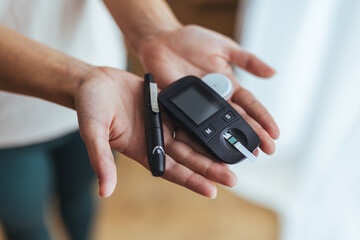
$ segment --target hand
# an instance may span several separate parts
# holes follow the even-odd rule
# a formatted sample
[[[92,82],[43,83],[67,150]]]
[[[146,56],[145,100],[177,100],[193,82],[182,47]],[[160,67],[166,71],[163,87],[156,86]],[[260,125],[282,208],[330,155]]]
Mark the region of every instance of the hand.
[[[99,194],[103,197],[111,196],[116,184],[116,169],[111,149],[116,150],[133,159],[148,169],[145,140],[144,119],[143,81],[138,77],[127,72],[109,68],[95,68],[84,76],[76,92],[74,99],[79,121],[80,132],[88,150],[91,163],[99,180]],[[175,183],[208,197],[216,197],[216,187],[212,181],[220,183],[230,187],[236,185],[236,176],[229,170],[225,164],[214,161],[205,155],[196,152],[188,145],[193,143],[182,131],[178,133],[184,141],[179,141],[172,138],[174,127],[169,119],[163,116],[164,134],[166,157],[166,164],[164,178]]]
[[[181,27],[174,31],[165,32],[146,38],[137,48],[137,53],[146,71],[153,73],[161,89],[176,80],[187,75],[194,75],[200,78],[209,73],[216,72],[227,75],[232,80],[235,90],[230,102],[233,106],[251,126],[260,137],[260,147],[262,151],[268,154],[272,154],[275,150],[275,144],[273,140],[279,138],[279,129],[272,117],[260,102],[248,91],[240,86],[233,73],[230,62],[247,71],[257,76],[266,78],[271,77],[275,71],[253,55],[244,51],[239,45],[229,38],[217,33],[195,25]],[[254,152],[257,156],[258,151]]]

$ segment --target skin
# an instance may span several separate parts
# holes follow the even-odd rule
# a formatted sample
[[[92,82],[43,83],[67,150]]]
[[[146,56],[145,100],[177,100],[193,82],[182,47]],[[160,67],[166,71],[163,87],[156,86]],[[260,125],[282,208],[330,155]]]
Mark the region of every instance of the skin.
[[[91,163],[98,178],[100,196],[107,197],[111,195],[116,185],[116,169],[111,149],[117,150],[148,168],[144,135],[143,112],[143,83],[142,79],[130,73],[112,68],[92,66],[29,39],[0,25],[0,89],[6,91],[34,96],[75,109],[77,113],[81,135],[87,147]],[[196,75],[200,77],[210,72],[220,72],[226,74],[233,81],[235,92],[230,102],[239,113],[243,116],[259,135],[261,142],[260,148],[267,154],[272,154],[275,150],[273,139],[279,138],[279,130],[272,117],[251,93],[241,87],[234,77],[230,62],[260,77],[271,77],[275,72],[256,57],[246,52],[230,39],[218,33],[196,26],[182,26],[164,1],[160,0],[145,1],[141,0],[107,0],[104,1],[124,35],[129,45],[138,56],[146,70],[153,73],[158,84],[162,88],[184,75]],[[163,115],[166,161],[166,169],[163,178],[207,197],[214,198],[217,191],[214,182],[232,187],[237,183],[236,175],[230,171],[227,165],[216,161],[181,130],[177,132],[176,139],[172,138],[174,127],[170,119]]]
[[[248,91],[240,86],[235,77],[230,62],[245,70],[257,76],[265,78],[272,76],[275,71],[253,55],[248,53],[242,49],[232,40],[222,35],[198,26],[190,25],[181,28],[175,31],[167,33],[143,43],[140,49],[140,58],[147,71],[154,73],[161,88],[169,84],[175,80],[187,75],[195,75],[201,78],[205,75],[212,72],[218,72],[228,76],[232,80],[235,90],[230,102],[233,106],[253,128],[259,136],[261,141],[260,149],[267,154],[272,154],[275,150],[275,144],[273,140],[279,138],[279,130],[274,120],[262,104]]]
[[[146,1],[140,0],[125,1],[113,0],[103,0],[120,28],[123,32],[129,45],[139,57],[146,71],[153,73],[160,88],[163,88],[174,81],[186,75],[195,75],[201,77],[209,73],[216,72],[225,74],[232,80],[235,90],[230,102],[233,106],[245,119],[259,135],[261,142],[260,148],[267,154],[272,154],[275,150],[275,144],[273,140],[279,137],[279,129],[272,117],[257,99],[248,91],[240,86],[234,75],[231,63],[261,78],[269,78],[275,73],[273,69],[253,55],[245,51],[233,40],[219,33],[194,25],[184,26],[178,21],[165,1],[161,0]]]

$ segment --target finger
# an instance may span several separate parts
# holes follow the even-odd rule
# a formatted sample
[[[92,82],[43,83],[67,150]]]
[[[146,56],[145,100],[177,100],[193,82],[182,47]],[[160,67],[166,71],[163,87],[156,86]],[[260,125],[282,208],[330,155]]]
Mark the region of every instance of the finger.
[[[227,186],[232,187],[236,185],[237,179],[236,175],[228,168],[223,164],[217,161],[215,161],[195,151],[191,146],[194,146],[178,141],[174,141],[168,148],[167,153],[174,159],[179,163],[200,174],[206,178],[224,185]]]
[[[191,147],[197,152],[225,167],[229,169],[229,167],[227,163],[221,162],[216,159],[207,151],[199,144],[189,137],[189,135],[184,132],[184,131],[180,129],[176,132],[175,127],[171,122],[170,118],[166,115],[164,115],[163,118],[166,126],[164,129],[164,134],[166,146],[166,150],[174,141],[179,141],[184,143]],[[172,137],[176,136],[176,140]],[[174,136],[174,131],[175,131],[175,135]]]
[[[103,133],[107,131],[100,131],[100,128],[95,124],[89,124],[85,126],[81,126],[80,131],[85,144],[87,148],[91,164],[96,174],[98,179],[99,189],[99,195],[105,198],[110,196],[113,192],[115,188],[117,180],[116,168],[114,160],[109,143],[108,137]]]
[[[174,129],[174,126],[170,123],[170,119],[166,116],[164,117],[165,123],[164,121],[166,127],[164,129],[165,144],[166,158],[165,165],[165,172],[163,178],[169,181],[174,183],[185,187],[195,192],[210,198],[215,198],[217,194],[217,189],[213,182],[195,172],[183,165],[174,160],[174,158],[168,152],[169,148],[175,141],[171,136]],[[148,168],[146,164],[144,166]]]
[[[217,163],[226,167],[227,168],[229,168],[228,164],[218,161],[220,160],[215,159],[213,155],[212,155],[204,148],[198,143],[192,139],[189,135],[185,133],[186,132],[180,129],[176,134],[176,141],[179,141],[189,146],[195,151],[200,154]]]
[[[157,82],[160,89],[162,89],[166,87],[173,82],[187,75],[194,75],[200,77],[203,75],[203,71],[201,70],[185,59],[171,51],[167,51],[167,56],[158,56],[158,59],[155,61],[151,60],[146,62],[146,71],[152,72]],[[169,63],[176,63],[176,67],[171,69],[171,71],[159,71],[159,69],[166,69],[167,66],[173,66]],[[143,62],[146,61],[144,58]]]
[[[256,149],[255,150],[253,153],[257,158],[259,154],[259,149],[258,148]]]
[[[274,69],[273,69],[258,58],[252,54],[247,52],[240,48],[237,44],[233,44],[229,50],[230,51],[229,56],[230,61],[239,67],[257,76],[265,78],[268,78],[274,75],[275,71]]]
[[[174,141],[179,141],[185,143],[197,152],[215,161],[217,161],[214,157],[197,142],[192,139],[184,130],[180,129],[179,128],[176,132],[176,140]]]
[[[271,115],[267,110],[255,97],[252,93],[247,90],[243,88],[240,88],[234,93],[232,98],[233,102],[234,102],[242,107],[246,112],[249,115],[259,123],[269,134],[273,139],[278,139],[280,134],[279,128]]]
[[[185,187],[195,192],[207,197],[214,199],[217,194],[217,189],[214,183],[197,173],[182,165],[178,163],[171,157],[167,154],[166,159],[165,173],[163,178],[174,183]]]
[[[273,154],[275,152],[276,146],[274,142],[270,136],[267,131],[265,131],[263,127],[256,121],[245,112],[244,109],[237,105],[238,104],[231,103],[231,104],[235,109],[244,119],[253,129],[256,132],[260,139],[260,149],[265,153],[269,155]]]

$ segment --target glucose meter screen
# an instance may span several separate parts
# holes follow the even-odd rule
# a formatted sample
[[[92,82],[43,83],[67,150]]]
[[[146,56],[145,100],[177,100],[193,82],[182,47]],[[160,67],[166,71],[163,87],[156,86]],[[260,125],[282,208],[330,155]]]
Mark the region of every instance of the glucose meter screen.
[[[198,125],[203,122],[215,113],[221,109],[221,107],[219,103],[213,100],[208,96],[206,94],[201,88],[194,85],[190,85],[190,86],[174,96],[171,99],[172,102],[191,119]]]

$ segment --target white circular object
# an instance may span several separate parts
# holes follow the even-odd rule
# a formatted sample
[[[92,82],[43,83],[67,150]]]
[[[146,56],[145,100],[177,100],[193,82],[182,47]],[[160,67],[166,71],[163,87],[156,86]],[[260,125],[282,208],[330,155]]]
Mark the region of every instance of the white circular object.
[[[203,81],[215,91],[226,100],[230,99],[233,93],[234,89],[232,84],[229,78],[226,76],[222,74],[218,73],[212,73],[205,75],[202,79]]]

